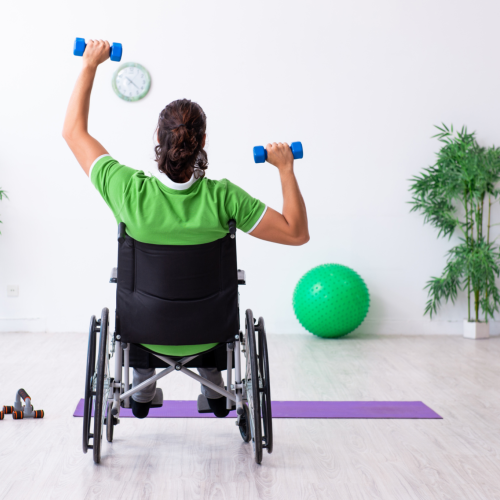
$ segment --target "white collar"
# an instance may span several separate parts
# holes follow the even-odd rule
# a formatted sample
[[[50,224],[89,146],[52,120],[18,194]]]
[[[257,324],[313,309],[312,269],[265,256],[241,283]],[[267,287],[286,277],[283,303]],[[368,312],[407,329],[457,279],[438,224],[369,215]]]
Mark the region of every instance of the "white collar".
[[[149,172],[154,176],[161,182],[166,186],[174,190],[179,190],[177,191],[185,190],[189,188],[198,180],[193,173],[191,177],[187,182],[183,183],[178,183],[173,181],[163,172],[158,171],[156,172]]]

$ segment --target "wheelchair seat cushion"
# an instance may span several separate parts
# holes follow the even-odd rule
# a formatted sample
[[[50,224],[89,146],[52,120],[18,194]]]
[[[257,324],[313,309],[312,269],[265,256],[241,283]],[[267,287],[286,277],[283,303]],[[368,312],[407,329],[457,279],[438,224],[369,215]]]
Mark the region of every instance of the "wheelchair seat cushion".
[[[169,356],[183,357],[201,353],[211,349],[217,345],[217,343],[212,343],[208,344],[190,345],[169,346],[159,345],[145,344],[141,344],[146,348],[158,354]]]
[[[170,352],[158,352],[158,354],[163,354],[171,357],[175,359],[180,359],[185,356],[194,355],[195,353],[186,351],[178,355],[173,354],[170,350],[173,347],[188,347],[192,348],[197,346],[164,346],[130,343],[129,357],[130,367],[139,368],[164,368],[170,366],[169,364],[154,355],[155,350],[150,347],[166,348]],[[215,368],[221,371],[226,370],[227,366],[227,352],[225,343],[218,343],[212,349],[204,350],[197,355],[195,359],[189,362],[184,366],[192,368]],[[233,367],[234,365],[234,352],[233,354]],[[123,357],[122,363],[125,361]]]

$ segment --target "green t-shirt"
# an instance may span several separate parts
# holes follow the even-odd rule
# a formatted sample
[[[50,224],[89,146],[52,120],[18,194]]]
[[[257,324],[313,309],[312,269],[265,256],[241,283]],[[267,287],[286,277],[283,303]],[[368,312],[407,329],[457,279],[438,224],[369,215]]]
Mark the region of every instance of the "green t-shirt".
[[[208,243],[224,237],[228,230],[228,221],[235,218],[237,229],[250,233],[260,221],[266,210],[266,205],[226,179],[215,181],[204,177],[198,180],[193,177],[184,184],[175,183],[162,173],[148,174],[120,164],[109,155],[104,155],[96,160],[91,168],[90,179],[114,214],[117,222],[124,222],[130,236],[140,242],[163,245],[191,245]]]
[[[164,173],[148,174],[120,164],[109,155],[104,155],[96,159],[91,167],[89,175],[92,182],[114,214],[116,221],[125,223],[127,234],[136,240],[144,243],[164,245],[191,245],[208,243],[224,237],[228,231],[228,220],[234,219],[239,230],[249,233],[259,224],[267,209],[266,205],[226,179],[216,181],[205,178],[195,179],[194,175],[188,182],[181,184],[172,182]],[[144,345],[152,350],[167,355],[184,356],[208,350],[217,344],[208,344],[185,346]]]

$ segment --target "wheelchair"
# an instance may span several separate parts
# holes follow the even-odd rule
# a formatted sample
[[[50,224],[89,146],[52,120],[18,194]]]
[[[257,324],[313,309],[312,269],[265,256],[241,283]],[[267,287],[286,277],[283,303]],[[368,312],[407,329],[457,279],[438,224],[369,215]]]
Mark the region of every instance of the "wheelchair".
[[[250,308],[245,313],[245,332],[240,331],[239,297],[238,286],[246,283],[245,272],[237,269],[236,252],[236,225],[234,220],[229,220],[229,232],[225,237],[207,244],[182,246],[144,244],[130,237],[123,222],[118,225],[118,267],[112,270],[110,282],[117,284],[117,292],[114,334],[109,335],[109,309],[104,308],[99,319],[91,316],[88,342],[83,423],[83,452],[92,449],[94,463],[100,463],[104,431],[108,442],[113,442],[114,427],[120,423],[120,408],[130,408],[130,398],[133,394],[174,371],[181,372],[227,398],[227,409],[236,409],[238,427],[243,441],[252,443],[254,461],[261,465],[264,448],[270,454],[273,449],[272,419],[268,351],[264,321],[262,317],[256,321]],[[223,389],[188,369],[200,367],[227,371],[227,386]],[[134,388],[129,382],[129,367],[144,368],[165,368]],[[177,356],[162,354],[157,346],[180,346],[184,349],[194,346],[192,353]],[[202,395],[198,395],[198,412],[210,412],[207,399]],[[151,407],[163,406],[163,393],[158,387]],[[110,360],[114,356],[114,376],[111,375]],[[246,362],[242,378],[242,352]]]

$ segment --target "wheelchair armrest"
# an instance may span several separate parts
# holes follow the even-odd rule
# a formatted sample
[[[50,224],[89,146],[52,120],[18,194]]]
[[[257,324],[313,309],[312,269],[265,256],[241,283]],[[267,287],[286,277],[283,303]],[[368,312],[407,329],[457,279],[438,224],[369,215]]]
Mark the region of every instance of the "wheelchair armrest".
[[[246,283],[246,275],[244,270],[239,270],[238,268],[238,284],[241,285],[245,285]]]
[[[117,283],[117,268],[115,267],[113,268],[112,269],[111,274],[109,282],[112,283]]]

